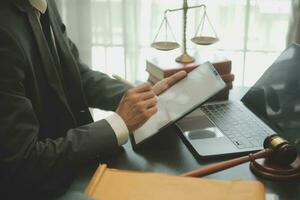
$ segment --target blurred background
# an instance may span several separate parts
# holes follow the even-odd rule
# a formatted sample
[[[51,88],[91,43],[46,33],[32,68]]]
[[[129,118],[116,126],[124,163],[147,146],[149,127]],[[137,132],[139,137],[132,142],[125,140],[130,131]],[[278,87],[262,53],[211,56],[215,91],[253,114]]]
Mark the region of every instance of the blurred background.
[[[146,66],[146,59],[155,54],[157,50],[150,48],[163,17],[164,10],[181,7],[183,0],[56,0],[64,22],[67,26],[68,35],[77,45],[80,51],[82,60],[90,65],[94,70],[98,70],[108,74],[117,74],[131,81],[142,80],[147,80],[148,75],[145,70]],[[207,4],[207,14],[221,41],[210,46],[197,46],[189,40],[194,34],[203,13],[203,9],[194,9],[188,12],[188,23],[187,44],[189,49],[197,51],[201,54],[212,53],[233,60],[233,72],[236,77],[234,86],[249,86],[253,84],[285,48],[290,43],[299,39],[299,24],[300,0],[208,0],[204,1],[196,0],[188,0],[189,6]],[[182,43],[182,12],[177,12],[169,14],[169,21],[177,42]]]

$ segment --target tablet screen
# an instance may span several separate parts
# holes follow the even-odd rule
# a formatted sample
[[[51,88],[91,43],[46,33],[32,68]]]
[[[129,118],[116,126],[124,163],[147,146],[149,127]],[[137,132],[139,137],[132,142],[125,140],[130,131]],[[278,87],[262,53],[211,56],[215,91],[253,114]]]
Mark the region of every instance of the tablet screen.
[[[159,111],[154,115],[140,128],[134,132],[133,136],[136,144],[140,143],[146,139],[159,132],[161,129],[166,127],[166,126],[175,122],[187,114],[195,109],[203,103],[208,99],[217,93],[225,87],[225,84],[221,78],[218,73],[214,68],[211,63],[207,62],[192,70],[185,78],[181,80],[159,96],[157,106]]]

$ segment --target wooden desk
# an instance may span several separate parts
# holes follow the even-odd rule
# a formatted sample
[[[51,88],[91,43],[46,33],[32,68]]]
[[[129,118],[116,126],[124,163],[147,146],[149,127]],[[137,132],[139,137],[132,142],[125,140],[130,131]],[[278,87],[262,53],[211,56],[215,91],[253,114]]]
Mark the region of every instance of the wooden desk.
[[[199,162],[195,159],[188,149],[183,143],[179,137],[177,128],[174,126],[169,128],[150,139],[140,151],[133,151],[130,143],[126,144],[120,154],[115,157],[105,161],[110,168],[114,168],[130,170],[134,170],[150,172],[158,172],[177,175],[215,162],[226,160],[226,158],[217,158],[206,160]],[[244,164],[239,166],[220,172],[208,176],[205,178],[220,179],[236,179],[259,180],[264,183],[267,193],[272,193],[277,194],[280,200],[300,200],[300,182],[274,182],[258,178],[251,173],[249,169],[249,164]],[[95,167],[89,170],[76,180],[69,191],[83,191]],[[231,98],[237,98],[245,92],[240,89],[236,89],[231,93]],[[75,199],[73,198],[69,198],[67,193],[67,195],[61,199]]]

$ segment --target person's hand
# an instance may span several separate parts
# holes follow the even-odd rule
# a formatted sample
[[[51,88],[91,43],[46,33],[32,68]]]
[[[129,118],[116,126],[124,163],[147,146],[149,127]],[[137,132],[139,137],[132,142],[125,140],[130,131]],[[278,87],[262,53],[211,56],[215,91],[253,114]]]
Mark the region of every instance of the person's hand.
[[[234,74],[225,74],[221,75],[221,77],[226,84],[226,89],[229,90],[233,88],[233,82],[235,77]]]
[[[144,83],[144,84],[128,90],[125,94],[121,100],[117,109],[116,112],[124,121],[130,133],[141,127],[149,118],[157,112],[157,106],[156,108],[157,100],[154,92],[152,89],[151,85],[148,83]]]
[[[157,100],[156,96],[160,94],[169,88],[177,82],[185,77],[188,74],[184,71],[181,71],[169,77],[164,79],[157,84],[152,88],[149,83],[145,83],[137,87],[131,89],[127,91],[121,100],[116,112],[124,121],[128,128],[129,132],[132,132],[139,128],[152,116],[157,112],[157,106],[156,108]]]
[[[155,85],[153,86],[153,90],[156,95],[158,95],[160,94],[169,88],[177,82],[187,76],[187,72],[183,71],[179,71],[171,76],[164,79],[159,82]]]

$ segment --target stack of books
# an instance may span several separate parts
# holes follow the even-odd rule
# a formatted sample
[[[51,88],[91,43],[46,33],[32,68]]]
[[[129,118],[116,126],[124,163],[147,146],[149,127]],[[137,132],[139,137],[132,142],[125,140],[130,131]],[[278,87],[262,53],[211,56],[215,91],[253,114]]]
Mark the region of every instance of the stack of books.
[[[174,74],[179,71],[183,70],[187,72],[191,71],[208,60],[202,61],[196,60],[196,61],[192,63],[184,64],[176,62],[173,58],[167,57],[156,57],[154,58],[148,59],[146,65],[146,71],[147,71],[149,75],[148,80],[150,83],[155,84],[161,80]],[[212,60],[210,61],[221,76],[223,75],[230,74],[232,68],[232,64],[231,60],[225,59],[220,59],[216,60]],[[225,88],[225,89],[216,95],[213,99],[214,100],[224,100],[228,99],[229,93],[229,89],[232,89],[230,88]],[[226,84],[232,85],[232,80],[229,80],[223,79]]]

